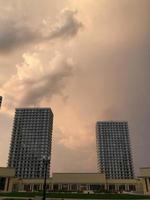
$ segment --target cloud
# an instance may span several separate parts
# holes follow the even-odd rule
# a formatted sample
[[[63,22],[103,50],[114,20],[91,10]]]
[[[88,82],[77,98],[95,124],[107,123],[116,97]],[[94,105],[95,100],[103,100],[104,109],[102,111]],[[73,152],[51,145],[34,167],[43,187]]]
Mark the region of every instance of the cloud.
[[[76,18],[77,11],[69,10],[70,9],[66,9],[61,12],[60,17],[58,17],[56,24],[53,24],[50,28],[48,21],[44,20],[43,21],[43,25],[36,27],[32,24],[26,23],[22,20],[19,21],[17,18],[13,19],[11,19],[7,17],[3,17],[0,21],[0,25],[1,29],[0,34],[0,53],[5,53],[13,51],[20,47],[22,47],[30,44],[34,44],[43,43],[50,40],[59,38],[61,39],[65,39],[70,38],[76,35],[81,27],[82,27],[82,23]]]
[[[54,96],[52,95],[61,94],[64,88],[65,88],[66,80],[67,77],[72,76],[73,68],[73,63],[71,59],[65,57],[58,52],[56,52],[55,55],[46,66],[45,66],[37,53],[31,53],[33,54],[25,53],[23,56],[24,62],[20,65],[16,66],[17,70],[17,74],[13,76],[10,80],[3,85],[0,91],[0,93],[4,96],[5,100],[5,105],[4,105],[6,109],[10,109],[15,107],[18,106],[23,106],[40,105],[41,101],[47,99],[49,100]]]
[[[69,37],[69,38],[72,37],[77,34],[78,30],[83,26],[81,22],[80,22],[74,17],[77,13],[77,11],[72,11],[68,9],[66,9],[62,11],[61,14],[59,21],[53,28],[50,33],[49,39],[50,38],[63,38],[65,39]]]
[[[135,150],[136,154],[136,168],[150,165],[150,158],[144,156],[149,150],[149,144],[150,94],[150,83],[149,78],[150,70],[149,65],[150,61],[149,56],[149,16],[150,0],[107,0],[96,1],[90,0],[85,0],[81,1],[73,0],[67,0],[65,5],[60,6],[59,2],[46,0],[42,3],[40,7],[36,0],[34,6],[34,13],[31,4],[26,1],[29,6],[25,10],[22,1],[20,1],[21,7],[20,16],[23,9],[28,13],[30,9],[32,13],[30,21],[32,26],[29,30],[42,37],[39,41],[35,40],[34,44],[38,44],[42,47],[41,42],[44,47],[42,51],[44,59],[37,53],[32,54],[28,53],[24,54],[24,62],[17,67],[17,74],[1,87],[5,96],[3,106],[8,109],[25,104],[27,105],[35,100],[37,104],[44,106],[51,106],[54,113],[54,130],[53,134],[55,142],[53,155],[54,159],[54,170],[71,171],[81,170],[85,171],[88,167],[95,172],[96,159],[95,129],[95,122],[98,120],[128,120],[130,129],[131,143]],[[53,60],[60,60],[62,56],[65,64],[69,62],[69,66],[73,66],[68,59],[69,56],[78,63],[78,67],[75,73],[69,68],[69,74],[62,75],[61,65],[62,61],[59,63],[58,71],[61,75],[60,82],[52,72]],[[76,19],[79,24],[81,20],[87,29],[78,38],[78,42],[73,40],[67,45],[68,39],[76,35],[76,31],[71,32],[70,24],[76,24]],[[57,24],[55,21],[58,10],[64,7],[71,7],[71,11],[75,14],[68,19],[63,13],[57,19]],[[0,70],[9,66],[12,70],[14,63],[22,63],[16,56],[8,55],[9,64],[5,65],[2,62]],[[56,54],[51,60],[50,58],[55,48],[63,53]],[[0,73],[8,79],[8,69]],[[69,96],[64,104],[60,95]],[[1,130],[4,134],[8,132],[7,127],[11,124],[8,122],[6,128]],[[37,26],[36,23],[42,20],[44,18],[43,25]],[[78,15],[72,11],[75,7],[79,11]],[[52,26],[47,19],[53,19],[54,23]],[[49,41],[54,41],[52,46],[46,45]],[[81,29],[81,25],[76,25],[77,32]],[[52,10],[46,13],[47,6]],[[56,10],[52,8],[51,4],[55,4]],[[47,85],[45,91],[44,89],[42,85]],[[56,132],[56,128],[60,129],[59,133]],[[25,27],[31,27],[26,23]],[[53,85],[52,79],[54,79],[55,84]],[[56,86],[56,93],[53,91]],[[31,40],[28,44],[33,44]],[[6,154],[1,147],[1,151]],[[88,157],[90,160],[87,164]],[[43,78],[47,76],[51,78]]]
[[[4,19],[0,21],[1,30],[0,35],[0,53],[6,53],[13,50],[16,50],[16,48],[26,45],[30,44],[31,43],[38,42],[42,40],[42,36],[40,32],[37,30],[35,30],[29,26],[29,24],[22,23],[15,20],[8,19]]]

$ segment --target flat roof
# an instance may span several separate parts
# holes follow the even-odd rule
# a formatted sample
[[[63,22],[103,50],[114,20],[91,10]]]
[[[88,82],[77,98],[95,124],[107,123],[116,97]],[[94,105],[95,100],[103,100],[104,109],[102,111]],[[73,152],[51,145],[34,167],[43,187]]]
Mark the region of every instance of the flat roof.
[[[25,109],[52,109],[49,107],[23,107],[19,108],[16,108],[16,110]]]
[[[140,167],[140,169],[150,169],[150,167]]]

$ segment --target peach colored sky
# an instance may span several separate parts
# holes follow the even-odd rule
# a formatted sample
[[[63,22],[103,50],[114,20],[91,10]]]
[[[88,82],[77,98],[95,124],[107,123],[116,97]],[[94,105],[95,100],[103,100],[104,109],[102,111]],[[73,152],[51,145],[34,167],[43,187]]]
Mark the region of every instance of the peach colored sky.
[[[62,172],[66,171],[77,172],[75,171],[87,172],[96,171],[95,123],[99,120],[127,120],[129,123],[134,160],[136,171],[139,167],[150,165],[150,159],[146,152],[149,152],[150,128],[149,122],[150,116],[150,83],[149,78],[150,70],[149,66],[150,62],[149,51],[150,53],[150,31],[149,20],[150,0],[79,0],[45,0],[41,1],[33,0],[8,0],[6,1],[0,0],[0,93],[4,98],[0,115],[0,166],[6,166],[15,107],[34,106],[48,106],[52,108],[54,115],[53,146],[52,151],[52,171]]]

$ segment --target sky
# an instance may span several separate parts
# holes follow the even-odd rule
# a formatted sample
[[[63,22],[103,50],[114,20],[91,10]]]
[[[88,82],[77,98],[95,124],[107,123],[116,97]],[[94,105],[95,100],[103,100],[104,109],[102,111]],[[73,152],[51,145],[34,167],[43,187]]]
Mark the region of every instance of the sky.
[[[106,120],[125,120],[129,122],[130,135],[135,171],[138,175],[138,168],[150,166],[150,159],[148,153],[150,150],[149,144],[150,138],[150,81],[149,77],[150,73],[150,0],[86,0],[27,0],[0,0],[0,93],[3,97],[3,102],[0,114],[0,166],[7,166],[7,162],[14,114],[16,107],[33,107],[31,106],[51,107],[54,114],[54,120],[52,150],[52,172],[97,172],[97,167],[95,125],[97,121]]]

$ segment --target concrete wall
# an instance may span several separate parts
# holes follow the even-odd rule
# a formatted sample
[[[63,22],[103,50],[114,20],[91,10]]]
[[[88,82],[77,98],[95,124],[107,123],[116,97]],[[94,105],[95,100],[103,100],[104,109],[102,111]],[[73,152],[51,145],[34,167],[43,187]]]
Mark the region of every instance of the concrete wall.
[[[136,192],[141,193],[143,192],[143,188],[144,186],[144,193],[147,194],[150,190],[147,192],[144,180],[144,178],[138,179],[106,179],[104,174],[96,173],[53,173],[53,177],[47,179],[47,191],[53,191],[51,190],[60,191],[75,191],[94,190],[101,191],[105,190],[114,191],[132,191]],[[6,178],[5,188],[4,190],[5,192],[18,191],[39,191],[43,190],[44,179],[26,179],[14,178],[15,172],[15,170],[11,168],[0,168],[0,174],[1,176]],[[148,176],[148,171],[144,172],[142,171],[143,174]],[[148,187],[150,186],[149,184]]]
[[[77,191],[92,190],[103,191],[107,190],[115,192],[116,191],[121,191],[119,192],[127,191],[131,191],[139,193],[143,192],[142,191],[142,184],[141,180],[137,179],[107,179],[106,181],[104,174],[92,173],[54,173],[52,178],[47,179],[47,191],[52,191],[50,190],[59,191]],[[14,191],[35,191],[42,190],[44,181],[43,179],[15,179],[14,182],[14,186],[16,187],[13,187]]]
[[[104,174],[96,173],[53,173],[52,182],[55,183],[82,183],[80,184],[85,183],[105,183],[106,181],[105,176]]]
[[[140,177],[142,181],[144,194],[150,194],[150,167],[146,167],[148,168],[140,168]]]
[[[8,192],[12,190],[13,180],[14,175],[15,177],[15,169],[13,168],[0,167],[0,177],[5,178],[5,185],[3,190],[4,192]]]
[[[14,177],[15,175],[15,169],[13,168],[0,167],[0,176],[3,177]]]

